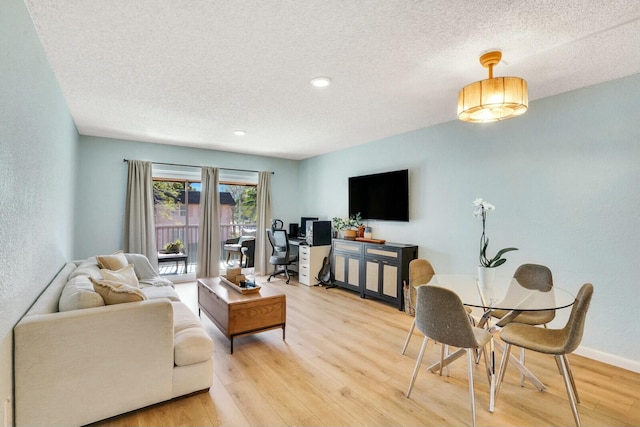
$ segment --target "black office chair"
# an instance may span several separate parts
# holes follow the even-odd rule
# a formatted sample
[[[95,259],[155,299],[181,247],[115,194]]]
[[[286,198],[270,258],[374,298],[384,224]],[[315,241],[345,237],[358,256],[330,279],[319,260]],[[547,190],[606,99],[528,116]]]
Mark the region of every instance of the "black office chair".
[[[288,284],[290,280],[290,275],[297,274],[295,271],[290,271],[288,267],[297,262],[297,254],[291,254],[288,236],[286,231],[282,229],[267,229],[267,233],[269,241],[272,247],[272,254],[269,260],[271,264],[275,266],[274,272],[267,278],[268,283],[271,278],[283,273],[286,278],[286,283]],[[283,267],[278,270],[277,266]]]
[[[255,243],[255,239],[248,239],[241,243],[241,253],[244,257],[245,261],[244,268],[254,268]]]

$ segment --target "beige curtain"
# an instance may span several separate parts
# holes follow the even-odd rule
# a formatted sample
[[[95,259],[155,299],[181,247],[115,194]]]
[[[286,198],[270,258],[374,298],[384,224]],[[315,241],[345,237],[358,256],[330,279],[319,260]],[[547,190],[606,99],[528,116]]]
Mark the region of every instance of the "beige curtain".
[[[211,277],[217,277],[219,273],[221,244],[220,239],[220,226],[219,222],[220,216],[219,181],[219,172],[218,168],[204,167],[202,169],[200,204],[199,213],[200,217],[198,251],[198,259],[196,275],[197,278]]]
[[[123,248],[124,252],[144,254],[157,271],[158,266],[157,249],[155,230],[152,167],[152,163],[136,160],[128,160],[128,174],[123,231]]]
[[[268,248],[268,243],[266,233],[266,229],[270,227],[270,223],[272,214],[271,209],[271,172],[259,171],[257,191],[257,224],[255,254],[255,275],[266,275],[270,269],[270,265],[268,261],[271,252]]]

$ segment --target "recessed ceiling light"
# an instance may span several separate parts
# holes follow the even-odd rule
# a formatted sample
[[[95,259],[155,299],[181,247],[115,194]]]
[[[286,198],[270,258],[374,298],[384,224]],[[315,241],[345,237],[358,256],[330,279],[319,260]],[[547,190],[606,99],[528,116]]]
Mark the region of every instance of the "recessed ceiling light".
[[[235,129],[234,134],[238,136],[242,136],[246,135],[246,131],[242,130],[236,130]]]
[[[331,84],[331,79],[327,77],[318,77],[311,80],[311,84],[316,87],[326,87]]]

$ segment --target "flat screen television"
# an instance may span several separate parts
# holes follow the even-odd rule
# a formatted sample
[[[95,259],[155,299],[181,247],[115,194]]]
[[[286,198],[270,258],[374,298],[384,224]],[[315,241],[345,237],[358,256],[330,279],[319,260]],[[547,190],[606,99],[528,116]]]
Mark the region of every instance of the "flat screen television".
[[[409,202],[408,169],[400,170],[361,176],[349,177],[349,215],[354,215],[359,212],[362,219],[400,221],[409,221]]]

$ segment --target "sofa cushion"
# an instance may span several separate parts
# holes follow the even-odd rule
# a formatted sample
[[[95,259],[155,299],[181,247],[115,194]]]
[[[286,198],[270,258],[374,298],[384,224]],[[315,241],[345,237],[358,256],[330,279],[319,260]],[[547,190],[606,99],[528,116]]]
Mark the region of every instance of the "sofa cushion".
[[[210,359],[213,353],[213,342],[202,326],[197,328],[189,328],[181,331],[174,336],[174,362],[176,366],[185,366],[207,361]]]
[[[116,271],[129,265],[127,259],[122,251],[120,251],[110,255],[102,255],[96,256],[97,261],[100,268]]]
[[[69,276],[69,279],[80,276],[90,276],[99,279],[103,278],[100,272],[100,267],[98,266],[97,261],[94,257],[88,259],[81,262],[80,263]]]
[[[204,329],[194,312],[181,302],[173,302],[174,342],[174,363],[178,366],[184,366],[202,362],[209,360],[213,353],[213,342]]]
[[[169,286],[143,286],[139,289],[148,299],[167,298],[173,301],[180,301],[179,295],[173,287]]]
[[[193,311],[187,307],[184,303],[180,302],[172,302],[173,310],[173,316],[174,334],[179,332],[185,329],[196,327],[202,327],[200,321]]]
[[[90,279],[93,284],[95,291],[101,295],[106,305],[140,301],[148,299],[138,288],[122,283],[109,280],[98,280],[90,277]]]
[[[107,269],[101,269],[100,271],[102,278],[108,280],[127,284],[134,287],[138,288],[139,284],[138,279],[134,270],[134,264],[130,264],[123,268],[116,271],[111,270]]]
[[[64,287],[58,302],[58,308],[59,312],[103,306],[106,305],[101,295],[95,292],[94,288],[87,275],[73,277],[69,280]]]

